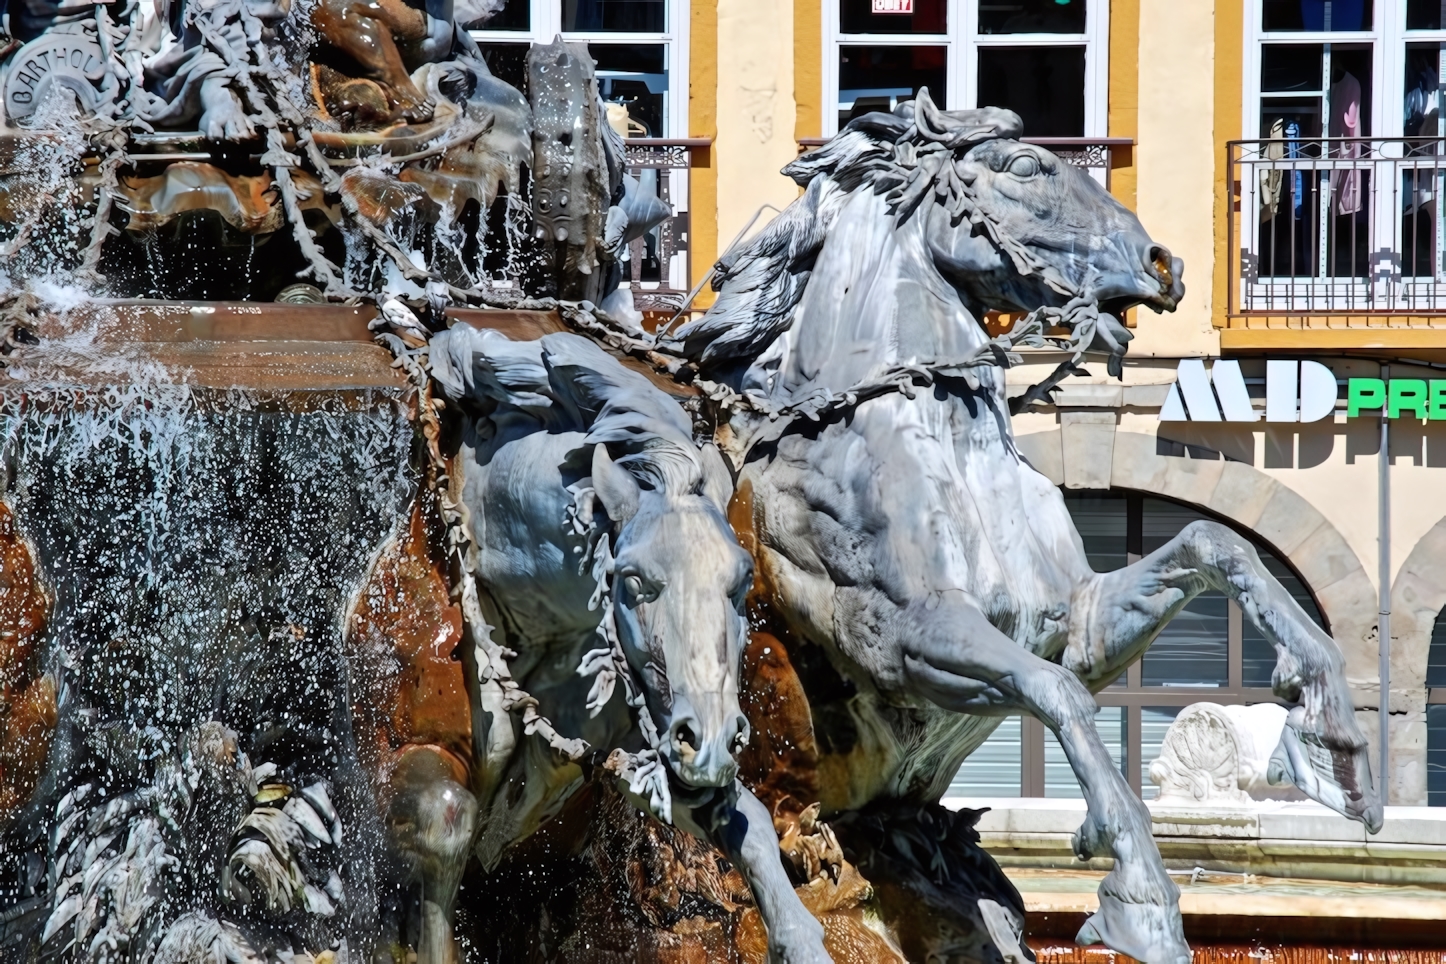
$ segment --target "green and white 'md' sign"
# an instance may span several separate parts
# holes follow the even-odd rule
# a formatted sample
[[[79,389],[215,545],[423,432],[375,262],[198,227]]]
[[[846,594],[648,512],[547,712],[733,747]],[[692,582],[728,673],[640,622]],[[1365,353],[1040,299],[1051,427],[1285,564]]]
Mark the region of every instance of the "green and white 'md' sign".
[[[1264,410],[1256,408],[1236,360],[1216,359],[1207,371],[1203,359],[1183,359],[1178,363],[1176,383],[1171,385],[1159,414],[1160,421],[1251,422],[1263,419],[1270,422],[1315,422],[1330,417],[1336,410],[1338,387],[1334,373],[1317,361],[1268,360],[1266,366]],[[1347,380],[1347,417],[1364,416],[1429,420],[1446,420],[1446,380],[1353,378]]]
[[[1387,417],[1393,419],[1403,417],[1431,420],[1446,420],[1446,380],[1402,379],[1350,378],[1347,383],[1347,417],[1354,417],[1367,412],[1378,413],[1384,408]]]

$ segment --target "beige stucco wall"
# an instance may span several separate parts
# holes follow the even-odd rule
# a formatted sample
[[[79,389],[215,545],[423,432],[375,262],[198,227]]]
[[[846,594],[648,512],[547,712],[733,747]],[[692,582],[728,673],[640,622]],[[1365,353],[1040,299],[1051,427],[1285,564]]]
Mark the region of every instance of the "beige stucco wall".
[[[764,202],[782,209],[799,195],[793,182],[778,172],[796,156],[793,69],[793,0],[718,0],[718,95],[717,134],[714,155],[718,160],[718,244],[720,252]],[[767,211],[757,222],[760,226],[773,216]]]
[[[1131,355],[1218,354],[1219,339],[1211,323],[1214,240],[1213,194],[1216,157],[1212,119],[1214,107],[1214,3],[1207,0],[1140,0],[1139,31],[1138,124],[1135,153],[1137,169],[1137,213],[1148,232],[1185,261],[1186,299],[1174,315],[1157,316],[1141,308]]]

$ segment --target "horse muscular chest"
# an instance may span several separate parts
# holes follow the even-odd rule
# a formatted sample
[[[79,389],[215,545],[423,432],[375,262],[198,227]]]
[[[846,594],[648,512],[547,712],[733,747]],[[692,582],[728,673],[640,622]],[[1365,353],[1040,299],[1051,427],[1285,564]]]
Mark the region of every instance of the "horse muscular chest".
[[[980,394],[940,393],[934,398],[885,397],[861,406],[853,419],[829,425],[813,437],[785,437],[762,476],[764,496],[756,507],[783,609],[815,639],[832,644],[838,657],[857,666],[889,699],[903,701],[902,656],[907,613],[912,607],[935,608],[954,593],[978,607],[997,628],[1037,654],[1052,656],[1063,644],[1071,591],[1084,566],[1076,550],[1059,553],[1058,523],[1065,509],[1050,484],[1012,454],[1006,417],[992,411],[993,399]]]

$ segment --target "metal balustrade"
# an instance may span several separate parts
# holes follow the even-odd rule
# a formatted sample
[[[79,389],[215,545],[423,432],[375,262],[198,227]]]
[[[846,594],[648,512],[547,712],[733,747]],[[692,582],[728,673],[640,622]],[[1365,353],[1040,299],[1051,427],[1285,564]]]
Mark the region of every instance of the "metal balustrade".
[[[1446,187],[1446,138],[1287,138],[1229,142],[1228,149],[1230,204],[1228,250],[1233,252],[1227,312],[1233,328],[1253,315],[1446,314],[1446,212],[1439,200]]]

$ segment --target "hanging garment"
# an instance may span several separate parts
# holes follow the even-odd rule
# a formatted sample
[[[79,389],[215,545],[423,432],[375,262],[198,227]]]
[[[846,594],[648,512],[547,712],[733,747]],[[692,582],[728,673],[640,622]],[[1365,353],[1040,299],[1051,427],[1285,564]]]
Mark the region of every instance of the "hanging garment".
[[[1299,158],[1303,156],[1300,140],[1301,136],[1301,128],[1297,122],[1292,121],[1285,125],[1286,149],[1286,157],[1291,158]],[[1298,169],[1292,174],[1291,185],[1293,218],[1299,220],[1303,213],[1304,182],[1303,173]]]
[[[1361,118],[1361,84],[1350,72],[1346,72],[1338,83],[1332,85],[1330,95],[1331,114],[1329,128],[1329,137],[1357,138],[1363,136]],[[1330,183],[1337,213],[1342,215],[1358,213],[1362,208],[1362,177],[1359,168],[1346,171],[1336,170],[1331,172]],[[1345,158],[1362,157],[1363,145],[1356,143],[1335,144],[1334,156]]]
[[[1262,171],[1260,179],[1260,202],[1262,222],[1273,220],[1277,212],[1280,200],[1283,177],[1283,173],[1277,166]],[[1284,121],[1280,118],[1276,118],[1271,125],[1269,140],[1263,151],[1264,158],[1272,161],[1282,159],[1285,153],[1284,132]]]
[[[1416,77],[1414,85],[1406,94],[1404,100],[1403,130],[1406,136],[1434,136],[1438,134],[1436,121],[1439,115],[1439,81],[1437,73],[1431,70],[1422,70]]]

